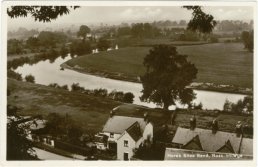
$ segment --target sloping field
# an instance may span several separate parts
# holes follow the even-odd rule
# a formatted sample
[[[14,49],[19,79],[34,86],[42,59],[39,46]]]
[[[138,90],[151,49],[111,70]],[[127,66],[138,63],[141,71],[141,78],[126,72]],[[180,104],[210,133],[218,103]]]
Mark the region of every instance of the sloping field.
[[[177,46],[177,49],[180,54],[184,54],[188,55],[189,60],[195,64],[199,71],[198,73],[197,82],[210,82],[218,84],[231,84],[236,86],[245,87],[252,87],[253,79],[253,54],[243,49],[243,43],[215,43],[213,44],[194,45],[186,46]],[[111,77],[112,75],[116,75],[116,79],[123,78],[130,78],[134,77],[136,81],[136,78],[144,73],[145,69],[143,65],[143,60],[151,47],[128,47],[117,50],[95,54],[78,57],[74,59],[68,61],[67,64],[72,67],[80,67],[80,71],[83,72],[84,71],[90,73],[93,71],[104,74],[102,75],[106,77]]]
[[[21,109],[18,115],[31,116],[35,116],[39,114],[45,117],[50,113],[54,112],[62,115],[69,114],[74,121],[86,132],[95,133],[101,131],[105,123],[109,117],[109,114],[112,109],[122,104],[122,103],[114,101],[109,99],[85,95],[80,93],[65,91],[67,90],[58,89],[41,85],[17,81],[12,79],[8,79],[8,89],[11,90],[11,95],[7,97],[8,104],[16,106]],[[197,121],[197,126],[201,128],[207,128],[212,120],[217,117],[220,125],[220,130],[233,132],[235,129],[235,125],[238,121],[242,121],[243,124],[253,125],[253,116],[243,116],[220,114],[214,114],[207,112],[194,111],[182,111],[178,113],[174,123],[178,126],[189,127],[189,119],[195,114]],[[157,125],[170,124],[170,112],[165,112],[160,109],[152,109],[132,104],[125,104],[116,109],[116,114],[120,115],[136,117],[142,117],[147,110],[150,120]]]

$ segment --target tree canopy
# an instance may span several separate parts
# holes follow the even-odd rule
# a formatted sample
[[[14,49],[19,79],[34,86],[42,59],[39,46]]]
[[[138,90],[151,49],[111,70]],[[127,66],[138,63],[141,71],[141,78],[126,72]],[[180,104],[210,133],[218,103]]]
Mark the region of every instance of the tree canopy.
[[[201,6],[185,6],[182,8],[185,8],[189,10],[192,10],[192,17],[187,26],[187,28],[188,30],[197,31],[201,33],[211,33],[213,29],[216,25],[216,21],[215,21],[213,16],[202,11],[202,10]]]
[[[146,68],[146,72],[141,78],[143,86],[141,100],[147,102],[153,102],[159,105],[163,105],[163,109],[168,110],[169,105],[175,105],[175,101],[179,101],[183,104],[188,104],[194,99],[195,95],[192,89],[186,87],[196,78],[196,76],[198,71],[195,66],[195,65],[188,61],[187,60],[187,56],[178,54],[176,50],[176,47],[167,45],[159,45],[153,47],[149,52],[149,53],[144,59],[144,65]]]
[[[29,15],[30,15],[36,20],[34,21],[45,22],[51,22],[51,20],[54,20],[61,16],[65,14],[69,14],[70,11],[69,8],[74,9],[78,8],[78,6],[69,6],[71,7],[63,6],[12,6],[8,8],[7,9],[7,14],[12,18],[22,17],[26,17]]]
[[[253,52],[254,43],[254,39],[253,30],[249,32],[247,31],[243,31],[241,35],[241,38],[244,44],[244,47],[250,51],[251,52]]]
[[[84,38],[83,39],[84,42],[86,38],[86,36],[87,34],[91,32],[89,31],[91,31],[89,27],[85,25],[81,25],[79,31],[77,32],[77,36],[80,37]]]

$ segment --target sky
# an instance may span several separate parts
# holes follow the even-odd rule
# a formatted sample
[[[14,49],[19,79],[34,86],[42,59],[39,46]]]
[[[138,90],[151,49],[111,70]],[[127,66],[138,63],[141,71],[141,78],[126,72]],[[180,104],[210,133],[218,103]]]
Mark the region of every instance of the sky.
[[[135,7],[131,6],[112,6],[94,6],[86,7],[84,6],[70,11],[70,14],[62,16],[55,20],[50,23],[46,23],[34,22],[34,19],[29,16],[25,18],[20,18],[12,19],[8,17],[8,29],[15,29],[18,27],[23,27],[27,28],[34,27],[42,27],[40,26],[49,27],[53,27],[60,26],[66,24],[97,24],[104,23],[115,24],[119,24],[122,22],[149,22],[161,20],[189,20],[191,17],[191,12],[184,8],[175,6],[166,7],[162,6],[148,6],[150,7],[139,6]],[[212,14],[216,20],[243,20],[248,21],[253,19],[253,8],[249,6],[207,6],[202,9],[207,13]]]

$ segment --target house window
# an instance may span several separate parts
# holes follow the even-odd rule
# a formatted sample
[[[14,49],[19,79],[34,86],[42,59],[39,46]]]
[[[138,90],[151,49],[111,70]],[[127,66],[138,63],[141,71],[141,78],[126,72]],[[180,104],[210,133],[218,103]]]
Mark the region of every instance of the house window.
[[[114,138],[114,133],[110,133],[110,138]]]
[[[126,140],[124,140],[124,147],[128,147],[128,141]]]

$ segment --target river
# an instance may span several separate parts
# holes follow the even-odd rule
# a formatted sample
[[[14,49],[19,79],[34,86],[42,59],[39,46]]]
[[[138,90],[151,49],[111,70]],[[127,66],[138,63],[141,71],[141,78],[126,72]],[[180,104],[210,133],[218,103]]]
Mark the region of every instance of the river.
[[[132,92],[135,96],[134,100],[134,104],[142,105],[147,106],[152,108],[157,107],[155,104],[142,102],[140,101],[139,96],[141,95],[142,85],[138,83],[136,83],[111,79],[96,76],[88,74],[83,74],[72,70],[66,69],[62,71],[60,69],[60,65],[65,62],[72,58],[69,56],[63,58],[60,56],[53,62],[51,64],[49,60],[41,61],[33,65],[25,64],[23,66],[19,66],[15,71],[22,74],[23,79],[27,75],[32,74],[35,78],[35,82],[39,84],[48,85],[51,83],[57,83],[60,85],[66,85],[70,86],[74,83],[78,83],[86,89],[104,88],[110,91],[114,90],[126,92]],[[222,111],[225,100],[227,99],[232,102],[236,102],[240,99],[244,99],[245,95],[229,93],[224,93],[209,91],[198,90],[194,90],[196,94],[196,98],[193,103],[199,104],[201,102],[203,105],[203,109],[218,109]],[[184,107],[179,104],[177,102],[177,107]],[[170,109],[174,109],[173,105]]]

